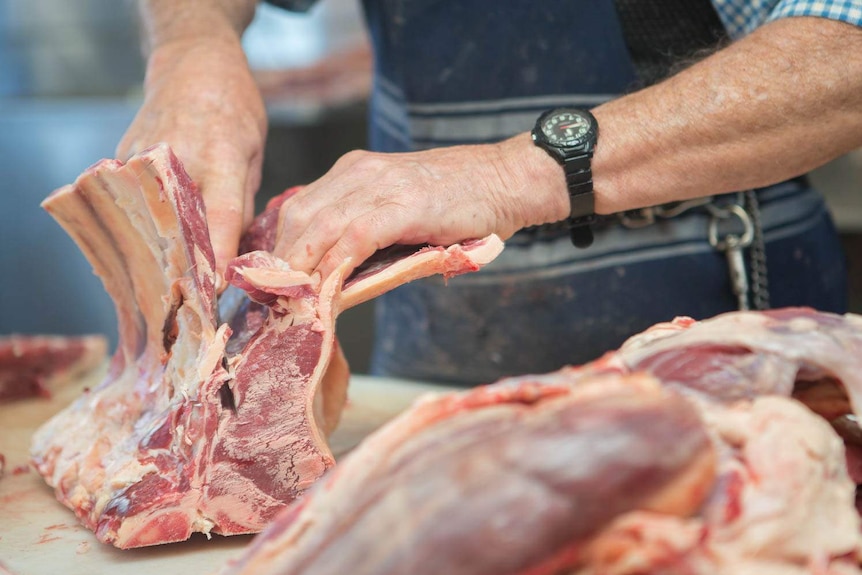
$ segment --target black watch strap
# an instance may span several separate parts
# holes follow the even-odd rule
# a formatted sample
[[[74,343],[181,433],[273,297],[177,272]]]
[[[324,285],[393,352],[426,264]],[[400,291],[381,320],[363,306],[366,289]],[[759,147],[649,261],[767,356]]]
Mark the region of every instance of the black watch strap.
[[[564,159],[564,166],[570,202],[570,215],[568,219],[572,242],[576,247],[583,248],[589,247],[593,241],[593,235],[590,225],[596,222],[600,218],[594,214],[595,199],[593,191],[591,164],[592,152]]]
[[[570,204],[569,216],[564,221],[570,230],[572,243],[577,247],[587,247],[592,244],[593,235],[589,225],[601,219],[594,214],[595,203],[591,163],[598,134],[598,125],[596,119],[588,110],[563,107],[548,110],[539,116],[531,134],[533,141],[553,157],[564,169]]]

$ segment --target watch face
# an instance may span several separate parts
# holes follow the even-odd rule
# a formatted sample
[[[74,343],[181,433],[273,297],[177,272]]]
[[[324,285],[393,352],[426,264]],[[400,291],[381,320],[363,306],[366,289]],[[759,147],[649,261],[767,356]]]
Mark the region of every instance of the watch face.
[[[540,127],[548,142],[556,147],[572,147],[581,145],[589,135],[593,126],[590,118],[577,111],[560,110],[545,117],[542,121]]]

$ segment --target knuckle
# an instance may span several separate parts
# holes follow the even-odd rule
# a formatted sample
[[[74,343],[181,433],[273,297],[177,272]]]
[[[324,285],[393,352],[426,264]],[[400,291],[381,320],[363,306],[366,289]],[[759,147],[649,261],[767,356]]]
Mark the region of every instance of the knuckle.
[[[368,152],[361,150],[352,150],[347,152],[340,157],[336,161],[334,165],[335,168],[349,168],[362,160],[362,159]]]
[[[286,198],[279,208],[279,216],[280,220],[297,222],[303,219],[309,210],[308,205],[301,196],[293,195],[287,198]]]
[[[363,217],[354,219],[347,227],[343,235],[343,240],[351,250],[358,253],[362,252],[367,257],[377,250],[388,246],[400,239],[404,239],[404,223],[408,220],[397,218],[392,210],[380,209],[368,213]]]
[[[295,204],[285,202],[279,207],[278,216],[278,228],[280,233],[291,230],[301,225],[301,217],[302,211],[296,208]]]
[[[344,234],[344,239],[349,245],[354,246],[359,244],[365,239],[373,237],[374,227],[374,215],[369,215],[368,217],[355,219],[346,227]]]
[[[388,173],[391,163],[388,155],[384,154],[359,150],[350,153],[354,154],[352,167],[357,170],[368,175],[372,175],[380,173]]]
[[[343,208],[330,206],[322,210],[318,215],[308,222],[308,227],[310,232],[319,237],[328,238],[337,237],[343,228]]]

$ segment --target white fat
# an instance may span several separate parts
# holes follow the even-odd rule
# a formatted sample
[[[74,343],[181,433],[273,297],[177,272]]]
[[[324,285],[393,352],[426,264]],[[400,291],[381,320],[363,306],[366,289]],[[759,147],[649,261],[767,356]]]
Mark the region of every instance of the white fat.
[[[198,512],[197,516],[192,522],[192,530],[194,531],[203,533],[207,538],[208,540],[211,539],[211,531],[215,524],[213,521]]]
[[[115,489],[123,488],[138,482],[149,473],[159,473],[159,469],[152,462],[145,465],[140,465],[137,461],[129,460],[129,463],[110,475],[109,485]]]
[[[787,326],[791,331],[803,333],[814,331],[818,328],[818,324],[813,318],[796,317],[788,322]]]

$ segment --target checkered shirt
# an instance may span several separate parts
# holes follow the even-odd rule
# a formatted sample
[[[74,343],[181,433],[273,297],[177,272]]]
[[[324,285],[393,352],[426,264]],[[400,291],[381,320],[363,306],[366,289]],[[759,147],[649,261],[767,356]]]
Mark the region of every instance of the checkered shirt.
[[[862,26],[862,0],[713,0],[714,5],[730,36],[734,38],[741,37],[767,22],[790,16],[812,16],[828,18]]]

